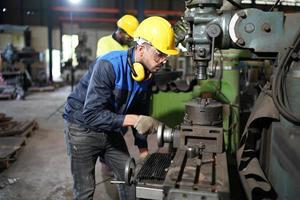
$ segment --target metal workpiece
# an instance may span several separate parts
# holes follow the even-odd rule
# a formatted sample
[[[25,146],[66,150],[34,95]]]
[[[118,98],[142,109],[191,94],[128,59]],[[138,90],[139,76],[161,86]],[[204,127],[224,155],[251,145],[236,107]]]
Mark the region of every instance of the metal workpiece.
[[[172,143],[173,141],[174,135],[176,131],[177,130],[168,127],[167,128],[165,124],[160,124],[158,127],[157,133],[157,137],[158,147],[163,147],[165,143]]]
[[[221,123],[222,121],[222,113],[223,105],[219,102],[210,98],[206,99],[197,98],[190,101],[185,105],[186,109],[186,111],[185,122],[189,124],[198,125],[217,125]]]

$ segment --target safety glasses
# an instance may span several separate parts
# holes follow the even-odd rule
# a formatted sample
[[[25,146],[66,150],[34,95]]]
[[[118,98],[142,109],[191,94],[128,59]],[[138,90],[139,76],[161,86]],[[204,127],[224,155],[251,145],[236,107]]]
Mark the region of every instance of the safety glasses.
[[[154,61],[158,63],[160,62],[164,62],[168,59],[168,55],[164,53],[162,53],[162,52],[158,50],[154,47],[151,45],[150,45],[152,50],[151,50],[154,56]]]

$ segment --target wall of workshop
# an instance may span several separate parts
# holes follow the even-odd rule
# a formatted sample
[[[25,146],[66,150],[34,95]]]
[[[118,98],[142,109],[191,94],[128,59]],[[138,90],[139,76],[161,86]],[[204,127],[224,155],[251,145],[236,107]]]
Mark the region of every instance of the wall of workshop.
[[[48,47],[48,31],[47,27],[41,26],[30,26],[29,28],[31,32],[31,47],[33,47],[36,51],[41,52],[45,51]],[[7,44],[7,43],[11,43],[18,49],[16,50],[20,50],[25,46],[24,37],[23,33],[1,33],[0,36],[0,51],[2,52],[5,48]],[[52,33],[53,41],[53,48],[56,49],[60,49],[60,34],[59,29],[53,29]]]
[[[96,28],[82,28],[75,24],[71,27],[70,24],[63,24],[63,34],[81,34],[85,33],[88,36],[87,45],[92,51],[91,59],[96,58],[96,53],[97,43],[98,39],[104,36],[111,34],[115,30],[111,28],[104,28],[100,30]],[[38,52],[42,53],[41,57],[45,59],[46,55],[46,51],[48,48],[48,28],[45,26],[30,26],[29,28],[31,32],[31,46]],[[8,43],[12,43],[15,46],[17,50],[21,50],[25,45],[23,33],[0,33],[0,52],[4,52],[3,51]],[[60,41],[60,36],[61,36],[59,28],[53,28],[52,33],[52,44],[54,50],[61,50]],[[42,63],[38,63],[33,65],[32,67],[39,66],[44,65],[45,69],[48,65],[45,61]]]
[[[78,35],[82,34],[86,34],[88,39],[87,40],[87,47],[89,47],[92,51],[91,59],[92,59],[96,58],[96,54],[97,42],[101,37],[112,34],[114,30],[113,28],[109,27],[104,27],[100,29],[98,28],[93,28],[81,27],[77,24],[76,23],[72,25],[69,23],[64,23],[63,22],[62,27],[63,34],[78,34]]]
[[[47,76],[49,76],[49,72],[48,65],[49,67],[48,50],[48,27],[44,26],[30,26],[31,34],[31,46],[38,52],[40,52],[40,62],[36,62],[32,65],[33,77],[38,77],[40,72],[46,72]],[[55,52],[56,50],[56,54],[53,54],[53,68],[56,68],[56,71],[61,69],[60,68],[60,53],[58,53],[60,50],[60,30],[57,28],[53,28],[52,31],[52,47]]]
[[[31,44],[33,48],[37,51],[43,52],[44,51],[48,49],[48,28],[44,26],[30,26],[31,34]],[[58,28],[54,28],[52,31],[52,41],[53,49],[55,49],[59,50],[60,48],[60,32]]]
[[[39,53],[39,55],[36,60],[31,66],[32,68],[33,78],[38,75],[40,71],[47,71],[48,66],[48,62],[46,60],[46,55],[48,47],[48,28],[44,26],[29,26],[29,30],[31,31],[31,46],[35,51]],[[3,52],[8,43],[12,43],[17,50],[20,51],[25,45],[24,37],[23,33],[16,32],[14,33],[1,33],[0,36],[0,52]],[[52,30],[53,45],[53,49],[60,50],[60,32],[58,28],[56,28]],[[14,64],[17,68],[22,69],[25,65],[20,62],[18,62]],[[61,61],[58,61],[58,65],[60,65],[59,62]]]
[[[19,33],[13,33],[15,34],[7,33],[1,33],[0,36],[0,52],[3,52],[6,47],[8,43],[12,43],[16,49],[20,50],[21,49],[24,47],[24,38],[23,34]]]

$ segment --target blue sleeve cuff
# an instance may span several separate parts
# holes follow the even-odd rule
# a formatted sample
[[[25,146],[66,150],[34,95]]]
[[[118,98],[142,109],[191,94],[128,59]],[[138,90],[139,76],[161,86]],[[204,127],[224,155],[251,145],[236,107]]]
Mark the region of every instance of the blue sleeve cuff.
[[[112,122],[113,127],[118,128],[122,128],[123,127],[123,123],[124,121],[125,115],[116,115]]]

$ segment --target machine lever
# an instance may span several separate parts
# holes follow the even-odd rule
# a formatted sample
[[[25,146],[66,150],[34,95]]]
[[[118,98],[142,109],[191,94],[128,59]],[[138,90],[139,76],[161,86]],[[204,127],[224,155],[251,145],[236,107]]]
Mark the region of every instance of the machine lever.
[[[113,180],[109,182],[112,184],[125,184],[126,182],[125,181]]]

